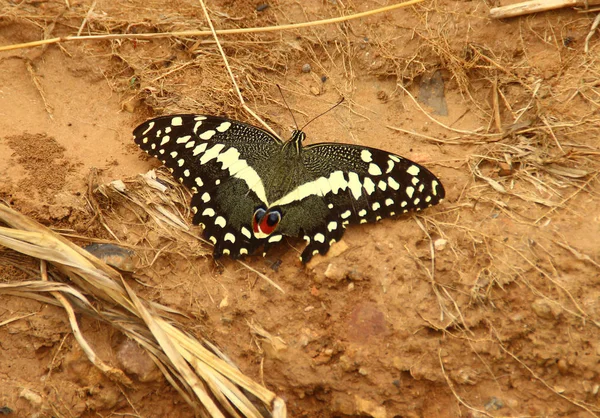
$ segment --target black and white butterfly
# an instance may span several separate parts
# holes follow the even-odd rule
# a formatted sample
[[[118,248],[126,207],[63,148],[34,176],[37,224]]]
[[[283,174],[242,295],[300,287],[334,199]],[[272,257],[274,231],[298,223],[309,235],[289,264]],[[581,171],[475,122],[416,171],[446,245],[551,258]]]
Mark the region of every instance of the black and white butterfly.
[[[180,114],[160,117],[144,122],[133,131],[134,141],[146,152],[162,161],[183,184],[192,190],[193,222],[204,227],[204,236],[214,244],[214,258],[226,254],[236,258],[253,252],[264,244],[264,252],[287,236],[304,238],[308,243],[301,256],[302,262],[307,263],[316,253],[325,254],[333,243],[340,240],[348,224],[372,222],[411,210],[420,210],[439,203],[446,195],[441,182],[426,168],[400,156],[377,149],[349,144],[324,143],[302,146],[306,135],[297,129],[286,142],[257,127],[225,118],[205,115]]]

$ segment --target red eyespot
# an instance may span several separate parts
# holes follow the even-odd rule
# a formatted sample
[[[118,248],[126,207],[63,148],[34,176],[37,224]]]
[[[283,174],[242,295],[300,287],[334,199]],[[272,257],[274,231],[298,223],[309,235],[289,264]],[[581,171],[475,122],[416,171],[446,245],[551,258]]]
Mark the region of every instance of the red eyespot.
[[[253,232],[256,234],[260,234],[261,230],[260,232],[259,226],[265,215],[266,214],[266,210],[262,208],[258,208],[254,213],[252,227],[253,225]]]
[[[255,237],[261,239],[268,237],[276,228],[281,220],[281,212],[278,210],[271,210],[268,212],[263,208],[257,208],[254,214],[252,225]]]
[[[270,235],[275,229],[281,220],[281,216],[280,212],[275,210],[276,211],[271,211],[265,216],[263,218],[259,225],[261,231],[265,234]]]

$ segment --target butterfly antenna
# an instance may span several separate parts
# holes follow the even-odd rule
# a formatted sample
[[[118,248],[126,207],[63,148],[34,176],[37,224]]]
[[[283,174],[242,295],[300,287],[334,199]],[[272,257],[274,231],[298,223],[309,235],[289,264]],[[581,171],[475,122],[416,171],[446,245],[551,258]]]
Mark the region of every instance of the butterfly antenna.
[[[329,112],[334,109],[342,103],[345,99],[343,96],[335,105],[318,115],[314,117],[310,120],[300,129],[298,130],[302,131],[311,123],[318,118]]]
[[[284,103],[291,115],[295,125],[297,131],[298,129],[298,125],[293,113],[286,100],[281,87],[279,84],[276,84],[277,87]]]

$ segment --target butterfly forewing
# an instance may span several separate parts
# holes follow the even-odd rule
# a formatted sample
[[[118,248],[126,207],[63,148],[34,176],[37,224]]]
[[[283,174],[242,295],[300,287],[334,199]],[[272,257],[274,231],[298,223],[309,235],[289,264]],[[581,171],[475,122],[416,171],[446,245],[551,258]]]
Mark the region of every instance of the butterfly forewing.
[[[193,222],[204,226],[204,236],[215,245],[214,255],[229,254],[235,256],[251,254],[260,243],[252,234],[252,213],[256,207],[264,205],[266,194],[262,180],[263,169],[270,157],[280,149],[282,144],[280,140],[263,130],[240,122],[214,116],[181,114],[161,117],[144,122],[134,130],[134,141],[146,152],[162,161],[183,184],[193,191],[192,208],[194,215]]]

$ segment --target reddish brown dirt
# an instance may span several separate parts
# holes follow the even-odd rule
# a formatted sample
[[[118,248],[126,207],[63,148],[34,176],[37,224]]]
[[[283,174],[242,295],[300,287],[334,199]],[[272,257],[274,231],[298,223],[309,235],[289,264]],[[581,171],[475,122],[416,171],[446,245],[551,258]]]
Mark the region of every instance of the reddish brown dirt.
[[[345,95],[348,104],[318,119],[306,129],[309,142],[331,141],[357,143],[386,149],[426,165],[443,179],[448,199],[419,218],[409,216],[351,228],[326,257],[318,257],[306,267],[297,262],[302,242],[289,239],[263,258],[250,256],[246,263],[269,276],[285,290],[284,295],[229,259],[160,257],[152,267],[140,269],[131,284],[143,296],[187,313],[189,331],[212,340],[248,375],[286,399],[289,416],[326,417],[341,416],[406,417],[558,416],[583,417],[600,416],[600,191],[596,177],[600,152],[598,34],[591,39],[592,55],[583,54],[583,42],[594,17],[566,10],[503,21],[488,20],[489,2],[444,0],[349,23],[350,31],[339,25],[253,38],[268,41],[264,61],[253,63],[252,82],[263,76],[271,99],[250,103],[287,137],[290,118],[273,85],[281,84],[300,125]],[[0,53],[0,197],[14,208],[50,226],[90,237],[112,238],[92,214],[87,198],[89,174],[96,169],[102,182],[130,177],[158,166],[131,143],[132,128],[151,115],[179,111],[204,113],[223,112],[250,121],[236,105],[222,64],[212,42],[199,45],[205,53],[192,56],[192,67],[176,67],[191,60],[186,48],[194,44],[159,40],[76,42]],[[119,366],[137,356],[139,360],[124,367],[134,374],[135,388],[123,388],[110,381],[88,362],[73,338],[64,310],[20,297],[0,296],[0,408],[9,406],[15,416],[51,416],[80,417],[123,415],[189,417],[194,413],[161,376],[111,326],[80,316],[82,331],[103,361]],[[200,7],[195,1],[157,2],[100,0],[91,23],[95,33],[145,31],[164,20],[173,29],[205,26]],[[48,37],[75,34],[92,2],[72,2],[68,12],[63,1],[6,3],[0,7],[0,45],[39,40],[52,21],[57,22]],[[380,2],[275,2],[264,12],[256,12],[257,2],[210,1],[219,28],[263,26],[339,15],[345,3],[344,14],[380,7]],[[416,96],[421,75],[436,68],[443,72],[449,115],[433,117],[460,133],[433,123],[397,85],[404,85]],[[503,172],[504,144],[536,156]],[[133,221],[113,230],[125,242],[139,244],[139,226]],[[494,81],[500,83],[497,112],[506,135],[489,138],[471,132],[496,132]],[[158,90],[143,90],[150,71],[172,71]],[[549,127],[511,135],[512,123],[535,124],[544,118]],[[225,48],[239,70],[245,47],[226,43]],[[22,272],[1,267],[1,282],[23,280]],[[281,339],[272,343],[253,334],[251,322]],[[475,66],[468,65],[475,50],[491,52]],[[588,171],[583,175],[556,175],[556,167]],[[416,132],[419,136],[399,133],[388,126]],[[484,160],[478,167],[483,177],[474,175],[474,161]],[[312,73],[301,72],[303,63],[311,63]],[[222,94],[214,94],[214,85],[222,86]],[[158,235],[155,248],[165,244]],[[493,182],[508,190],[499,193]]]

